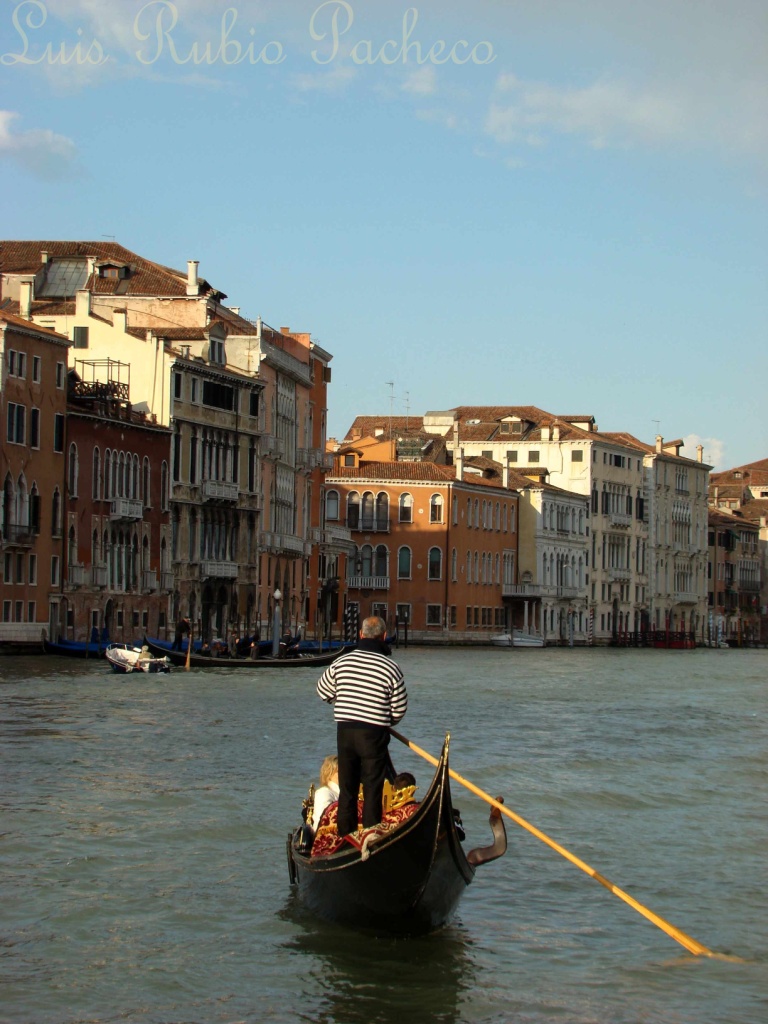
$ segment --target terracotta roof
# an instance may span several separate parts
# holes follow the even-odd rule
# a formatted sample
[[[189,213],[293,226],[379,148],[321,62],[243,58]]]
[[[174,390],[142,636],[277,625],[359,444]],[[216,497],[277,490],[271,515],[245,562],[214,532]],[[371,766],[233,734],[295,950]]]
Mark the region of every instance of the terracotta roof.
[[[391,426],[393,438],[396,433],[405,432],[409,434],[413,431],[421,431],[423,419],[419,416],[397,416],[381,415],[379,416],[357,416],[344,437],[343,441],[353,441],[366,436],[376,437],[376,430],[384,431],[382,436],[388,438]]]
[[[711,474],[710,483],[719,486],[725,483],[737,485],[741,487],[768,484],[768,459],[763,459],[752,463]],[[740,473],[741,477],[736,477],[735,473]]]
[[[31,303],[31,307],[30,311],[33,316],[74,316],[76,311],[76,302],[73,300],[69,301],[57,300],[43,300],[35,300]],[[13,300],[8,300],[1,308],[9,310],[17,314],[20,314],[20,302]]]
[[[105,241],[88,241],[4,240],[0,243],[0,273],[18,275],[37,274],[43,266],[41,254],[46,251],[50,259],[94,257],[98,261],[130,266],[131,272],[127,278],[107,278],[92,274],[83,287],[99,295],[151,295],[186,296],[187,272],[172,269],[144,258],[116,243]],[[212,288],[203,278],[199,278],[200,294],[223,298],[227,296]]]

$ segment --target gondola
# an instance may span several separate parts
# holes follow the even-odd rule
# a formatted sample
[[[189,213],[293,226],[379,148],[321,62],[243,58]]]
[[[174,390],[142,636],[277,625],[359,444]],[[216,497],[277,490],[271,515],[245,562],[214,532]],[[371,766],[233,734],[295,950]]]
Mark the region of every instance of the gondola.
[[[62,639],[54,642],[44,638],[42,641],[44,653],[60,656],[82,658],[104,658],[109,641],[100,644],[92,641],[70,641]]]
[[[300,654],[282,658],[261,654],[256,658],[243,658],[227,656],[214,656],[194,652],[189,655],[189,667],[211,669],[224,669],[247,668],[252,670],[262,668],[308,668],[326,666],[343,652],[342,648],[319,654]],[[145,637],[143,642],[155,657],[168,657],[174,665],[187,666],[187,652],[172,649],[154,642]]]
[[[472,850],[465,854],[461,844],[464,837],[458,813],[452,806],[448,762],[449,736],[446,736],[438,766],[428,791],[411,816],[369,845],[364,840],[361,848],[347,843],[338,851],[324,856],[310,856],[313,834],[310,825],[299,826],[289,837],[287,845],[289,877],[308,909],[322,917],[345,925],[396,934],[423,934],[439,928],[450,919],[465,888],[472,882],[477,866],[502,856],[507,850],[506,834],[500,813],[494,808],[489,819],[495,840],[491,846]]]

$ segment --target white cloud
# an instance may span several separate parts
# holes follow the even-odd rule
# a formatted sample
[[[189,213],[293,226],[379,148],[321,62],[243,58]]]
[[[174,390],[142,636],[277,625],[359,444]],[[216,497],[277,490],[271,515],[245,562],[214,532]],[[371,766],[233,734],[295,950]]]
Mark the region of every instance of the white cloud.
[[[46,129],[33,129],[25,131],[14,131],[14,123],[20,115],[10,111],[0,111],[0,158],[8,159],[19,164],[27,170],[39,177],[51,180],[70,176],[76,170],[77,152],[74,142],[70,139]]]
[[[419,96],[429,96],[434,95],[437,91],[437,81],[436,70],[433,65],[425,65],[425,66],[407,76],[401,87],[404,92]]]
[[[727,468],[724,464],[726,446],[724,442],[716,438],[702,437],[696,434],[689,434],[684,437],[684,444],[681,454],[685,457],[691,459],[697,459],[697,446],[701,445],[703,449],[703,461],[717,471]]]

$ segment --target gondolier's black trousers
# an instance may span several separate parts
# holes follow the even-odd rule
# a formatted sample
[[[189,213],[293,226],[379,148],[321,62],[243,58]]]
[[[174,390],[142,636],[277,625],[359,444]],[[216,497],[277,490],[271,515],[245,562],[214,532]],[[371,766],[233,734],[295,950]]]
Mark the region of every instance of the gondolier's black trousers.
[[[394,772],[388,750],[390,735],[388,728],[358,723],[337,722],[337,736],[339,767],[339,796],[337,825],[339,836],[355,832],[358,826],[357,800],[360,784],[363,784],[363,827],[368,828],[380,823],[382,812],[382,795],[385,778],[392,777]]]

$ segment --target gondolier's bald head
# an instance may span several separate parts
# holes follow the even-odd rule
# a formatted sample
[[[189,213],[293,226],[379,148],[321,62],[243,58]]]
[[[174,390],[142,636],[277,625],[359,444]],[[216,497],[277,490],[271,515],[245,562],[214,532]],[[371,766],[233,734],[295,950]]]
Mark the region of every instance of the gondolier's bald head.
[[[363,620],[361,631],[361,636],[365,638],[374,638],[386,635],[386,625],[383,619],[378,616],[371,616]]]

